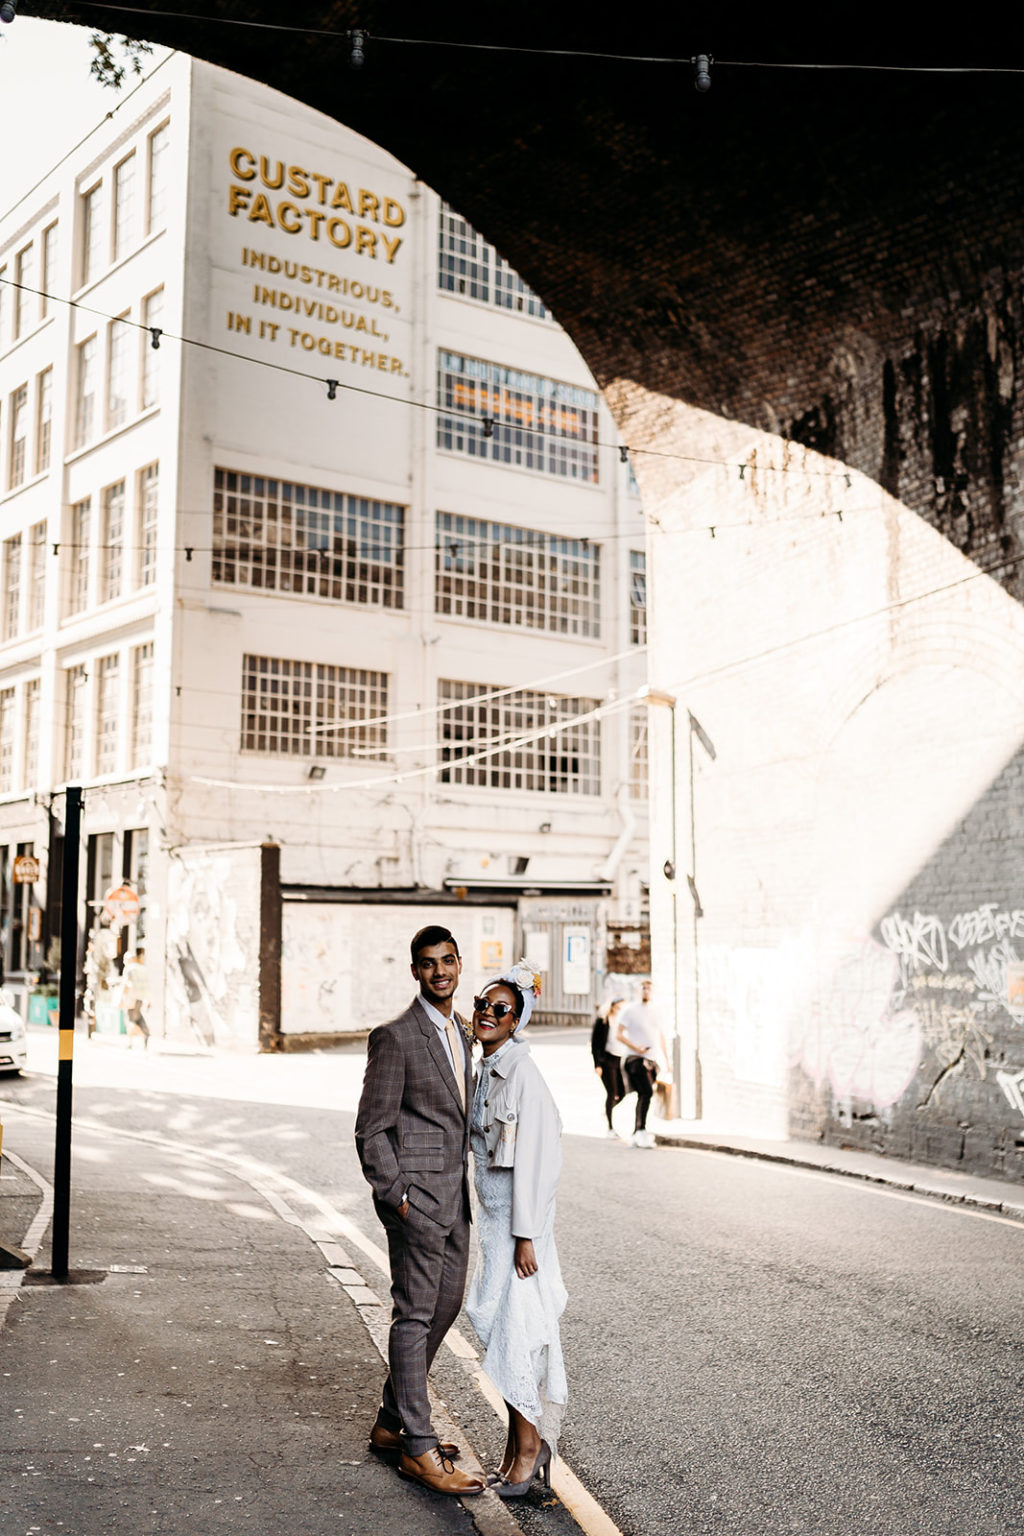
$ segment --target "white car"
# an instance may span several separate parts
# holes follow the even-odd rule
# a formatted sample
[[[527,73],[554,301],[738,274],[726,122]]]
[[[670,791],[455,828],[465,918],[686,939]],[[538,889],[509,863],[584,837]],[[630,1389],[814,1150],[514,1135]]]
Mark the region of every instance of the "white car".
[[[26,1029],[20,1014],[12,1004],[11,995],[5,990],[0,990],[0,1073],[19,1073],[26,1065],[27,1060],[26,1037]]]

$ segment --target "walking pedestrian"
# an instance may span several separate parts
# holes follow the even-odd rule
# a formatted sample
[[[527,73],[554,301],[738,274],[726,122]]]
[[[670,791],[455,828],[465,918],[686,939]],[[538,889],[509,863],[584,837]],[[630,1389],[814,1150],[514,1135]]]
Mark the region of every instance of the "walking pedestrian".
[[[149,981],[144,946],[139,944],[133,953],[125,958],[122,982],[122,1003],[132,1030],[139,1032],[143,1036],[144,1049],[148,1048],[151,1033],[147,1017],[150,1001]],[[131,1029],[129,1035],[129,1050],[131,1047]]]
[[[393,1307],[389,1337],[388,1370],[370,1442],[373,1451],[398,1463],[399,1474],[441,1494],[464,1496],[482,1493],[485,1482],[456,1468],[457,1446],[438,1442],[431,1420],[426,1377],[438,1348],[462,1307],[468,1259],[470,1208],[467,1167],[473,1086],[467,1027],[452,1006],[462,967],[457,942],[446,928],[433,924],[419,931],[411,941],[411,970],[420,992],[402,1015],[372,1030],[354,1137],[363,1172],[372,1189],[374,1208],[387,1234]]]
[[[601,1078],[605,1092],[605,1111],[608,1138],[617,1138],[612,1119],[612,1112],[626,1095],[622,1072],[622,1059],[618,1041],[614,1038],[618,1019],[625,1004],[624,997],[616,997],[609,1003],[606,1014],[596,1017],[591,1034],[591,1048],[595,1071]]]
[[[648,1149],[654,1146],[653,1137],[646,1127],[647,1117],[658,1075],[658,1051],[664,1063],[668,1055],[664,1034],[656,1008],[651,1004],[652,984],[648,979],[642,983],[640,1002],[630,1003],[620,1014],[615,1033],[624,1050],[623,1073],[628,1092],[637,1093],[637,1103],[632,1146]]]

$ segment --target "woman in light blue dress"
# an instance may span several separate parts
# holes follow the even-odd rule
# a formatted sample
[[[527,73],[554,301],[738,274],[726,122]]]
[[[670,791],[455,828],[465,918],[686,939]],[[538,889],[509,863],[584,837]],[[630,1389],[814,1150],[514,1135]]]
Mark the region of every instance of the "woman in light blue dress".
[[[465,1307],[485,1351],[483,1368],[504,1398],[509,1412],[508,1438],[501,1468],[492,1480],[501,1498],[522,1497],[537,1478],[548,1485],[567,1393],[558,1322],[567,1301],[554,1241],[555,1194],[561,1166],[561,1123],[554,1100],[521,1035],[539,991],[539,977],[525,960],[508,973],[492,979],[474,1001],[473,1031],[482,1048],[471,1119],[480,1257]]]

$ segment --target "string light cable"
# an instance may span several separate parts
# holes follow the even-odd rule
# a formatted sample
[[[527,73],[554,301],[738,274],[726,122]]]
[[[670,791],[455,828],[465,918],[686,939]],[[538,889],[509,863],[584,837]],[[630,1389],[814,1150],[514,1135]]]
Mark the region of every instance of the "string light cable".
[[[81,9],[99,9],[111,13],[189,21],[305,36],[330,37],[352,41],[356,32],[363,43],[469,51],[691,67],[701,55],[658,55],[589,50],[580,48],[556,48],[504,43],[484,43],[455,39],[379,35],[364,28],[346,29],[317,28],[163,9],[107,4],[102,0],[79,0]],[[728,60],[715,58],[716,67],[734,68],[939,74],[1021,74],[1024,70],[1008,66],[976,66],[964,64],[946,66],[881,64],[877,63]]]
[[[637,645],[623,651],[580,665],[497,689],[492,689],[460,699],[445,701],[433,706],[328,725],[306,726],[311,734],[322,737],[330,733],[393,725],[413,719],[424,721],[467,706],[474,707],[527,692],[535,692],[553,683],[610,665],[629,657],[646,655],[647,646]],[[212,689],[189,689],[190,693],[203,696],[238,700],[238,692]],[[222,732],[226,727],[218,725],[203,728]]]
[[[493,756],[512,751],[545,738],[552,739],[583,724],[599,720],[633,707],[646,696],[647,688],[645,683],[629,694],[562,721],[546,724],[510,740],[450,759],[448,763],[432,763],[397,772],[392,771],[369,779],[342,781],[322,781],[299,785],[253,784],[237,779],[220,779],[199,775],[190,775],[190,782],[210,787],[288,795],[348,791],[376,787],[383,784],[394,784],[448,770],[456,770],[482,762]]]
[[[151,326],[124,314],[113,314],[73,299],[21,283],[0,274],[0,283],[64,305],[104,320],[150,333],[152,347],[158,350],[161,340],[170,340],[259,367],[267,368],[326,387],[329,400],[335,400],[338,390],[451,418],[458,422],[480,424],[485,433],[488,424],[502,426],[506,424],[487,413],[470,413],[434,402],[393,395],[386,392],[327,378],[198,339]],[[608,450],[614,453],[645,457],[733,470],[744,480],[747,472],[797,474],[807,478],[843,481],[848,489],[851,485],[850,470],[806,469],[797,465],[739,462],[653,448],[639,448],[595,438],[578,440],[583,447]],[[514,430],[545,441],[552,441],[565,436],[515,422]],[[805,446],[793,440],[780,439],[784,453],[806,451]]]
[[[453,758],[447,763],[435,763],[397,772],[388,772],[369,779],[328,781],[300,785],[250,784],[238,779],[220,779],[208,776],[192,776],[190,781],[211,787],[241,789],[278,794],[309,794],[327,790],[333,792],[356,790],[400,783],[410,779],[467,766],[545,737],[554,738],[582,723],[606,717],[634,707],[646,699],[649,685],[645,684],[623,697],[566,720],[546,725],[500,745],[489,744],[478,752]],[[892,612],[956,589],[986,576],[988,572],[979,569],[946,583],[889,603],[724,664],[666,684],[675,693],[727,676],[858,625],[874,621]],[[1020,564],[1023,555],[1000,563],[1004,565]],[[442,747],[452,748],[450,743],[441,743]]]

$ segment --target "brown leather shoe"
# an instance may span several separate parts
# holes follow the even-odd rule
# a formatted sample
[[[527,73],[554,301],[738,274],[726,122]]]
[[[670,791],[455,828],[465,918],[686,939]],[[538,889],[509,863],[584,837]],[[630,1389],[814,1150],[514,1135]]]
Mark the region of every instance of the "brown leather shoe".
[[[432,1492],[460,1497],[479,1494],[486,1488],[483,1477],[471,1476],[457,1469],[451,1460],[442,1455],[439,1448],[435,1447],[420,1456],[413,1457],[403,1452],[400,1457],[399,1475],[408,1480],[418,1482]]]
[[[370,1438],[370,1448],[383,1458],[391,1458],[397,1461],[402,1451],[401,1435],[376,1422],[371,1431]],[[455,1443],[440,1442],[438,1448],[442,1455],[448,1460],[454,1461],[459,1458],[460,1449]]]

